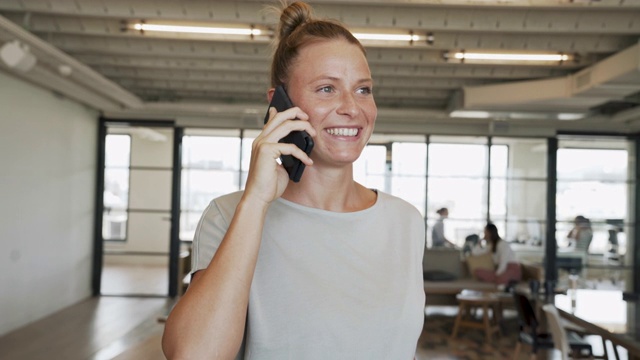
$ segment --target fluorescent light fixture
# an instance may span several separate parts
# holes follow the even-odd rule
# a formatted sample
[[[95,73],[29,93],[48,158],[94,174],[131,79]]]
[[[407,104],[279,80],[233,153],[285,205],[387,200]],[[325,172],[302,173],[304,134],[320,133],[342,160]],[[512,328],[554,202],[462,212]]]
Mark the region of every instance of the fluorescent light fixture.
[[[525,53],[505,52],[479,51],[464,51],[454,51],[446,52],[442,55],[450,62],[457,63],[482,63],[505,64],[518,64],[518,63],[546,65],[555,65],[570,61],[574,59],[574,54],[557,53],[523,52]]]
[[[180,33],[207,34],[230,35],[242,35],[257,36],[262,35],[262,30],[253,28],[228,28],[218,27],[196,26],[174,25],[151,24],[141,23],[137,23],[132,27],[136,30],[143,31],[169,32]]]
[[[450,113],[451,118],[452,117],[461,118],[469,118],[484,119],[489,118],[491,114],[489,112],[485,111],[481,111],[461,110],[455,110]]]
[[[129,25],[130,28],[138,31],[175,33],[198,34],[229,35],[252,36],[270,36],[274,34],[271,30],[263,30],[251,27],[215,27],[202,25],[198,26],[192,25],[166,24],[152,24],[142,22]],[[353,34],[358,40],[373,41],[395,41],[416,42],[424,39],[432,43],[435,37],[430,33],[425,36],[416,35],[412,33],[404,34],[360,33]]]
[[[382,34],[360,33],[353,33],[354,37],[355,37],[359,40],[384,41],[405,41],[410,42],[414,41],[416,42],[421,39],[419,35],[411,34]]]
[[[579,120],[584,118],[585,116],[585,114],[579,113],[559,113],[557,116],[558,120],[567,121]]]
[[[512,61],[565,61],[569,60],[569,55],[563,54],[512,54],[502,53],[504,54],[496,53],[474,53],[458,52],[454,54],[454,59],[465,60],[481,60]]]
[[[555,114],[551,113],[531,112],[512,112],[498,111],[494,112],[475,110],[454,110],[448,115],[455,118],[465,118],[478,119],[497,118],[517,120],[552,120],[556,119],[558,120],[567,121],[583,119],[586,115],[582,113],[561,113]]]

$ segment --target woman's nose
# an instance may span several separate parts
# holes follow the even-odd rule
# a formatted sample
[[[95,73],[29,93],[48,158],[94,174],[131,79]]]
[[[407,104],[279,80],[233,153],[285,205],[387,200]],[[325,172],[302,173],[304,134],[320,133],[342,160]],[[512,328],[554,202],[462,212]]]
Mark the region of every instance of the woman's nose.
[[[354,97],[354,94],[346,93],[340,97],[340,103],[337,109],[338,113],[341,114],[347,115],[352,117],[358,114],[359,110],[359,105],[358,107],[357,101]]]

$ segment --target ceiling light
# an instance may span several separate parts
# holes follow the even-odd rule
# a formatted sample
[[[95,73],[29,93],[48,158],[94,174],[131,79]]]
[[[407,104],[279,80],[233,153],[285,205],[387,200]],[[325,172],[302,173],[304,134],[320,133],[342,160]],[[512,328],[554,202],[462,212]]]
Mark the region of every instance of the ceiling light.
[[[451,118],[452,117],[461,118],[472,118],[483,119],[488,118],[492,115],[489,112],[485,111],[460,110],[455,110],[450,113]]]
[[[266,37],[273,36],[273,31],[268,29],[259,29],[251,26],[243,27],[234,27],[199,25],[188,25],[176,23],[166,23],[162,24],[154,23],[139,22],[126,25],[122,28],[126,28],[142,32],[156,32],[190,34],[230,35],[249,36],[264,36]],[[431,45],[434,41],[434,36],[431,32],[425,36],[421,36],[411,32],[403,34],[397,33],[394,34],[357,32],[352,33],[357,39],[367,41],[398,41],[411,43],[424,40]]]
[[[242,35],[257,36],[262,35],[262,30],[253,28],[229,28],[219,27],[197,26],[173,25],[138,23],[133,25],[133,29],[140,31],[150,31],[165,32],[182,33],[205,34],[232,35]]]
[[[384,41],[401,41],[416,42],[422,39],[419,35],[411,34],[382,34],[360,33],[353,33],[354,37],[355,37],[359,40]]]
[[[581,113],[558,113],[557,116],[558,120],[568,121],[579,120],[584,118],[585,116],[585,114]]]
[[[567,61],[570,57],[565,54],[502,54],[480,53],[469,53],[460,52],[453,54],[456,59],[485,60],[492,60],[515,61]]]
[[[526,53],[490,52],[478,52],[459,51],[455,52],[448,52],[443,55],[449,62],[480,63],[517,63],[540,64],[554,64],[561,63],[573,60],[573,55],[561,53],[538,53],[530,52]]]

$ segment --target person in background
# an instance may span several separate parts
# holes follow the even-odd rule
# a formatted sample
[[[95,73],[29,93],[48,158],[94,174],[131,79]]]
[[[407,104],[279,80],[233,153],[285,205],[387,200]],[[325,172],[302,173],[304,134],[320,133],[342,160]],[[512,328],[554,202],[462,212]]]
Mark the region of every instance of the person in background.
[[[271,74],[271,88],[266,91],[269,102],[277,86],[284,86],[295,107],[281,112],[270,108],[268,121],[253,142],[249,172],[245,189],[213,200],[201,216],[193,242],[192,280],[189,287],[168,316],[161,343],[167,359],[380,359],[409,360],[414,358],[418,339],[423,329],[425,298],[422,265],[425,242],[424,220],[417,208],[402,199],[361,185],[353,180],[353,163],[361,154],[373,132],[377,111],[372,92],[373,82],[363,46],[344,26],[336,22],[312,17],[310,5],[297,1],[281,10]],[[290,132],[304,130],[312,136],[315,144],[310,156],[294,145],[278,142]],[[307,166],[299,182],[290,181],[287,172],[277,160],[283,155],[293,155]]]
[[[436,211],[439,216],[434,225],[432,229],[432,247],[445,247],[456,248],[456,245],[445,237],[444,230],[444,219],[448,218],[448,208],[442,208]]]
[[[581,215],[577,215],[574,220],[574,227],[570,231],[567,236],[570,242],[569,245],[570,247],[574,247],[581,250],[587,251],[593,237],[593,231],[591,227],[591,223],[589,219]]]
[[[522,277],[520,264],[517,262],[515,254],[511,248],[509,243],[500,238],[497,228],[493,223],[488,223],[484,229],[484,238],[487,243],[485,249],[473,252],[477,254],[491,252],[495,269],[476,269],[474,275],[479,281],[492,282],[498,284],[507,284],[513,281],[519,281]]]

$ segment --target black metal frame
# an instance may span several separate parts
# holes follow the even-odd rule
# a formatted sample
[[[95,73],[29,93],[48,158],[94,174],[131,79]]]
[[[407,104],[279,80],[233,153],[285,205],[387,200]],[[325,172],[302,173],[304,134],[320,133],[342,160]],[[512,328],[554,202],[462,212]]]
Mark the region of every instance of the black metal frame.
[[[181,192],[181,175],[182,153],[182,140],[184,133],[184,128],[177,126],[174,130],[173,153],[172,188],[171,205],[171,222],[169,260],[169,297],[175,297],[178,293],[178,282],[182,280],[178,278],[179,269],[180,241],[179,233],[180,231],[180,214]]]
[[[634,233],[632,250],[633,248],[633,267],[631,292],[626,292],[624,295],[625,299],[631,299],[636,300],[640,299],[640,230],[637,225],[640,224],[640,142],[640,136],[636,136],[632,138],[634,145],[634,153],[636,161],[635,165],[634,178],[635,183],[634,186]],[[635,315],[640,316],[640,313]]]
[[[547,215],[546,230],[545,253],[545,283],[550,285],[552,290],[557,280],[557,269],[556,265],[557,259],[556,222],[556,202],[557,180],[557,161],[558,139],[556,137],[547,139]]]
[[[105,149],[107,128],[104,118],[100,117],[99,120],[97,138],[97,156],[95,193],[94,224],[94,236],[92,278],[92,296],[100,295],[101,281],[101,277],[103,262],[103,250],[102,227],[104,200],[103,202],[104,185]]]
[[[169,252],[169,284],[168,295],[174,298],[177,294],[178,281],[177,276],[180,247],[179,231],[180,221],[180,207],[181,149],[183,128],[175,127],[175,121],[151,121],[131,119],[108,119],[100,116],[98,128],[96,176],[94,220],[94,226],[92,280],[92,293],[94,297],[100,295],[104,250],[104,241],[102,235],[102,228],[104,201],[103,202],[105,166],[105,151],[107,127],[111,125],[157,127],[172,128],[174,132],[172,180],[171,230]],[[154,295],[130,295],[133,296],[158,297]]]

